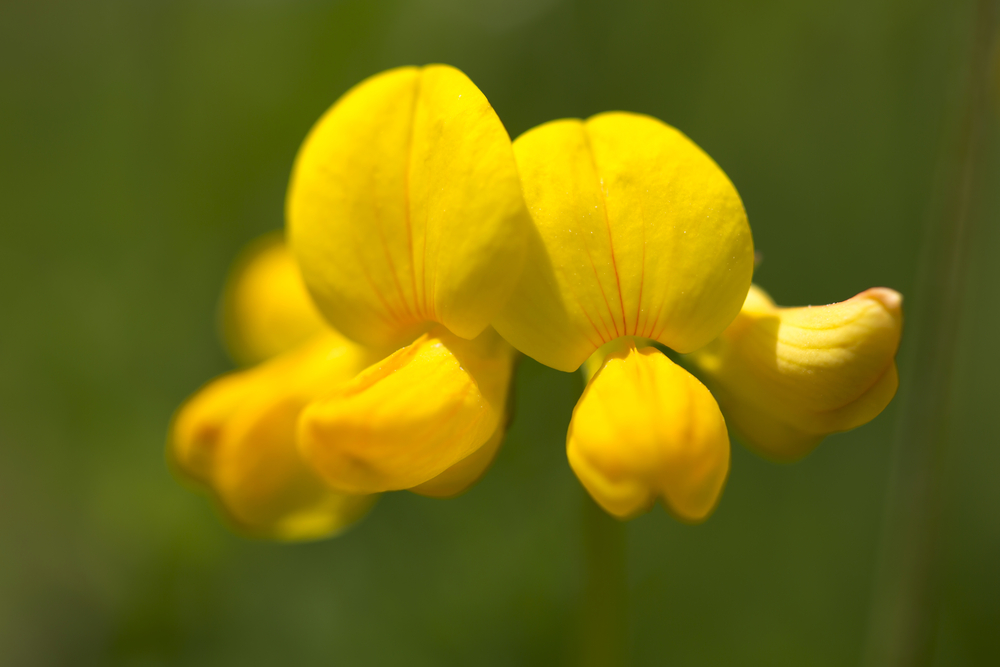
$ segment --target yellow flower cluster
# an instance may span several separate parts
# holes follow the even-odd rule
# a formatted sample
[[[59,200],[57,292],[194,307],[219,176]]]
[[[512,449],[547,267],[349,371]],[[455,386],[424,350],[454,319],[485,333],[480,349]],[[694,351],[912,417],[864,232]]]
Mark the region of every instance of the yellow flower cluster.
[[[566,442],[570,464],[589,493],[611,514],[626,519],[648,509],[659,498],[680,520],[702,521],[717,503],[730,466],[728,424],[755,449],[774,459],[802,457],[826,435],[865,424],[887,405],[896,390],[895,354],[901,330],[900,295],[878,287],[831,306],[779,309],[752,281],[753,242],[740,196],[720,168],[681,132],[651,117],[619,112],[542,124],[512,142],[486,98],[464,74],[449,66],[395,68],[350,89],[317,123],[298,152],[287,199],[288,245],[278,236],[257,242],[238,263],[224,293],[225,336],[234,358],[250,367],[211,381],[178,410],[170,433],[169,454],[180,474],[209,491],[233,522],[247,532],[277,539],[312,539],[335,534],[365,514],[381,491],[404,490],[442,498],[462,493],[488,469],[506,433],[513,369],[518,351],[562,372],[583,368],[589,381],[573,415]],[[651,343],[683,353],[712,391]]]

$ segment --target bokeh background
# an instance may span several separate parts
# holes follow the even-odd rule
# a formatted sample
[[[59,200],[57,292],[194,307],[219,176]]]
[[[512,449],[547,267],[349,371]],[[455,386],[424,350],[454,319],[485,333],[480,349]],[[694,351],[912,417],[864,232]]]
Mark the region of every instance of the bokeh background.
[[[652,114],[682,129],[721,164],[743,196],[763,262],[756,279],[786,306],[842,300],[871,285],[887,285],[912,296],[924,227],[941,209],[963,95],[974,11],[968,0],[715,1],[427,0],[34,0],[0,8],[0,666],[74,665],[553,665],[573,662],[583,584],[581,489],[565,462],[564,436],[581,380],[526,361],[519,369],[516,421],[495,467],[470,493],[449,502],[389,493],[365,521],[339,539],[289,547],[231,535],[207,502],[173,480],[164,462],[164,438],[172,410],[204,381],[231,368],[216,334],[216,303],[227,266],[245,242],[282,224],[285,186],[296,149],[313,122],[346,89],[368,75],[397,65],[445,62],[461,68],[484,90],[513,137],[543,121],[619,108]],[[865,644],[899,401],[867,427],[831,438],[798,465],[774,466],[735,446],[730,480],[715,516],[698,527],[680,525],[659,508],[628,524],[629,658],[634,665],[852,665]],[[977,223],[951,400],[941,534],[943,596],[934,664],[1000,665],[1000,391],[1000,186],[997,104],[992,104],[973,216]],[[903,382],[921,360],[908,354],[904,335]]]

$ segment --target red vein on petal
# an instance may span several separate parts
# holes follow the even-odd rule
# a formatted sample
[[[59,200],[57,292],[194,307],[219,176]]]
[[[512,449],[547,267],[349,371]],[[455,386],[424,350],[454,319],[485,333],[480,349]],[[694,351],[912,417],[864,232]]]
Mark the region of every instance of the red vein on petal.
[[[649,334],[644,333],[643,338],[650,338],[657,341],[660,335],[652,335],[661,314],[665,300],[664,298],[657,309],[656,314],[651,320],[647,320],[647,325],[649,329]]]
[[[379,212],[378,198],[373,191],[373,207],[376,214],[375,226],[380,243],[394,283],[399,296],[400,304],[405,310],[407,315],[412,319],[414,315],[411,310],[403,292],[393,260],[382,227]]]
[[[583,246],[591,266],[606,306],[610,318],[615,326],[615,336],[612,337],[608,328],[602,316],[598,312],[602,325],[606,330],[606,340],[610,340],[619,336],[618,330],[611,311],[610,305],[604,290],[597,270],[589,249],[589,248],[584,240]]]
[[[589,343],[595,347],[595,349],[605,342],[607,342],[604,336],[598,328],[585,307],[579,299],[575,293],[571,295],[579,308],[586,318],[597,335],[600,342],[596,343],[589,338],[589,336],[585,336]]]
[[[623,297],[619,273],[617,267],[613,238],[607,207],[607,194],[604,188],[604,182],[598,171],[591,141],[585,125],[584,134],[588,153],[595,176],[598,181],[598,189],[601,195],[601,202],[605,224],[607,229],[610,253],[618,291],[619,303],[623,320],[623,328],[627,335],[627,322],[625,314]],[[624,335],[618,333],[618,327],[608,303],[609,314],[615,326],[616,335]]]
[[[403,323],[397,312],[392,308],[387,300],[380,290],[370,274],[366,265],[362,262],[359,264],[362,270],[363,275],[374,293],[387,313],[378,315],[390,328],[394,324],[398,327]]]
[[[633,335],[638,335],[639,326],[639,322],[642,310],[642,298],[644,286],[646,243],[646,238],[645,231],[646,227],[641,199],[640,197],[638,200],[641,227],[642,231],[642,249],[641,270],[639,294],[636,309],[636,314],[635,323],[633,327]]]

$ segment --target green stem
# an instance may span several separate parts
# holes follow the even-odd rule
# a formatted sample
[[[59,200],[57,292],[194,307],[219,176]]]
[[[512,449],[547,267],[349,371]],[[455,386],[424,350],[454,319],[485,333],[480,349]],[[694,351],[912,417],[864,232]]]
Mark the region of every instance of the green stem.
[[[627,624],[626,525],[610,516],[585,493],[583,512],[583,533],[585,553],[586,580],[581,643],[582,658],[580,663],[586,667],[621,667],[626,663]]]
[[[901,415],[896,434],[886,516],[864,664],[874,667],[917,667],[932,663],[939,602],[938,539],[941,508],[941,469],[947,447],[951,389],[961,313],[973,228],[972,208],[981,158],[993,46],[997,28],[997,0],[978,0],[967,89],[962,108],[955,149],[950,156],[954,161],[953,180],[942,215],[935,216],[927,234],[915,298],[916,311],[910,318],[911,344],[907,380],[901,391]]]

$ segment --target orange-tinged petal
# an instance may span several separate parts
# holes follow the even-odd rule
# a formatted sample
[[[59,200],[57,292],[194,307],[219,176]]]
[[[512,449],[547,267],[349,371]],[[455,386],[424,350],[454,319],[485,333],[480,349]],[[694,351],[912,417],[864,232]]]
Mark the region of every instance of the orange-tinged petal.
[[[752,447],[770,458],[790,461],[805,455],[828,434],[852,429],[873,419],[887,406],[896,391],[898,380],[894,358],[900,341],[902,322],[901,295],[888,288],[871,288],[846,301],[825,306],[779,309],[761,288],[754,286],[748,295],[742,312],[718,339],[691,356],[721,403],[730,424]]]
[[[301,458],[295,443],[296,423],[302,408],[316,395],[353,377],[371,361],[371,353],[329,330],[302,345],[250,369],[219,377],[197,393],[181,407],[173,422],[168,450],[177,470],[213,493],[229,517],[242,529],[255,535],[286,540],[314,539],[335,534],[361,517],[373,503],[375,498],[346,495],[329,489]]]
[[[626,341],[618,350],[610,353],[597,373],[592,377],[574,411],[567,438],[567,451],[571,467],[592,496],[606,511],[620,518],[629,518],[650,508],[657,498],[661,498],[671,513],[683,520],[693,522],[704,520],[715,507],[728,474],[730,451],[726,425],[716,402],[705,386],[655,348],[637,349],[631,341]]]
[[[291,241],[308,285],[322,311],[339,331],[359,342],[378,347],[403,345],[438,322],[465,339],[479,336],[509,296],[524,259],[525,237],[530,226],[508,134],[484,96],[462,72],[442,64],[394,69],[369,78],[346,93],[316,124],[300,150],[290,185],[287,208]]]
[[[472,341],[463,340],[440,326],[362,373],[358,377],[310,404],[300,419],[299,442],[304,457],[332,487],[350,493],[366,493],[413,488],[437,477],[487,444],[504,419],[515,352],[491,328]]]
[[[573,371],[601,345],[622,336],[654,339],[682,353],[695,350],[713,339],[736,317],[750,284],[753,265],[752,241],[743,206],[733,185],[719,167],[685,135],[652,117],[618,112],[597,115],[586,121],[559,120],[532,129],[514,141],[514,149],[535,231],[528,244],[528,258],[514,294],[493,325],[513,346],[544,364],[565,371]]]
[[[223,332],[228,351],[236,362],[243,365],[252,365],[292,348],[323,330],[326,326],[306,289],[297,266],[280,233],[273,233],[260,238],[248,245],[231,271],[224,291],[222,305]]]

